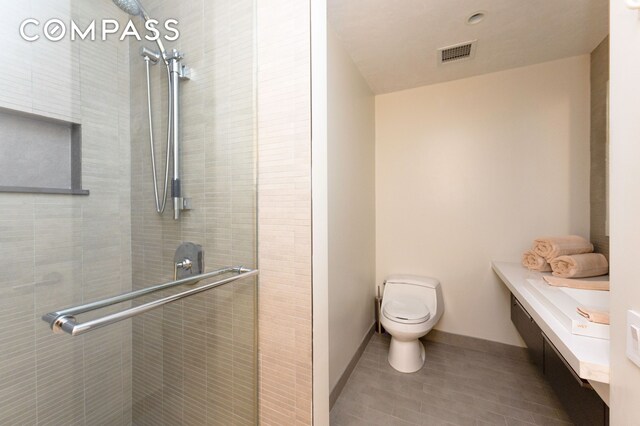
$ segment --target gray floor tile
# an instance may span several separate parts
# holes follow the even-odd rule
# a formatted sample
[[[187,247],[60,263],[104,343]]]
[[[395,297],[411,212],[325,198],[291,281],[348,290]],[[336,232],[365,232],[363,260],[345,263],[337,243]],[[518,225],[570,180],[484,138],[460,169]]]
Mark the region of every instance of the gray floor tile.
[[[459,347],[431,341],[425,343],[427,361],[420,371],[410,374],[399,373],[388,364],[387,357],[390,339],[388,335],[374,335],[368,345],[331,412],[331,426],[356,425],[468,425],[472,426],[489,425],[513,426],[522,425],[571,425],[569,419],[549,386],[533,365],[519,357],[507,356],[466,347]]]
[[[360,419],[347,413],[345,413],[335,418],[335,426],[367,426],[371,424],[362,419]],[[333,421],[334,421],[332,418],[332,425],[334,424]]]
[[[534,423],[526,422],[519,420],[507,417],[506,419],[507,421],[507,425],[510,426],[531,426],[536,424]]]
[[[563,426],[572,425],[571,421],[566,420],[566,421],[547,417],[536,414],[534,414],[534,416],[535,424],[545,426]]]

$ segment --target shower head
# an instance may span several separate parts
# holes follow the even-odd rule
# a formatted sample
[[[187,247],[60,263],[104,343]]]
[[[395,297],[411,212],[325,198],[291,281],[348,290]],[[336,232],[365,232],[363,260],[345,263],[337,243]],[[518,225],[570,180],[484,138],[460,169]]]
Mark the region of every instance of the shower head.
[[[133,16],[137,16],[141,15],[145,20],[149,20],[149,17],[139,1],[137,0],[112,0],[114,4],[126,13]]]
[[[146,21],[150,20],[149,16],[143,7],[141,3],[137,0],[112,0],[114,4],[126,13],[133,16],[141,16]],[[165,64],[168,65],[166,51],[162,42],[159,38],[154,39],[160,51],[160,54]]]
[[[115,5],[128,14],[133,16],[137,16],[141,14],[141,10],[140,5],[137,0],[112,0]]]

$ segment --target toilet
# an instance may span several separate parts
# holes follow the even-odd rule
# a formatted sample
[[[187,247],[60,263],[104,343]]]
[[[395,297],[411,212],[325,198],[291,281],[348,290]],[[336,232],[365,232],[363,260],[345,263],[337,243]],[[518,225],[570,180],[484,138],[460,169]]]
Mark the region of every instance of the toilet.
[[[388,358],[389,364],[398,371],[405,373],[411,373],[420,370],[424,364],[425,358],[425,349],[419,339],[430,331],[442,316],[444,309],[442,291],[439,281],[434,278],[410,275],[391,275],[385,281],[381,310],[381,322],[386,331],[392,336]]]

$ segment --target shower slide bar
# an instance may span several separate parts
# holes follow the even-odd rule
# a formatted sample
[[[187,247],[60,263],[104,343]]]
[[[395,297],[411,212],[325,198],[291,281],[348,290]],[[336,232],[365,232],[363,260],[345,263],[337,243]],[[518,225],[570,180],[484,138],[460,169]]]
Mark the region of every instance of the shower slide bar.
[[[48,323],[54,333],[66,333],[75,336],[136,316],[175,301],[251,276],[257,275],[259,271],[238,266],[224,268],[214,271],[188,277],[98,301],[42,315],[42,320]],[[138,298],[144,295],[186,284],[193,284],[205,279],[221,275],[227,273],[235,273],[236,275],[226,278],[170,296],[98,318],[81,323],[76,323],[76,315]]]

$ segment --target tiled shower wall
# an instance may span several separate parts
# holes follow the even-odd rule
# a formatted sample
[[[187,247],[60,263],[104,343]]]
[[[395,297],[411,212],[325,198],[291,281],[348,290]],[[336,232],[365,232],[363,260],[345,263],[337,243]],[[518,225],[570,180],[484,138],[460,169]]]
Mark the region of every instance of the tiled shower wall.
[[[310,2],[297,0],[265,0],[257,2],[258,85],[258,199],[260,288],[259,307],[260,409],[260,425],[310,425],[312,421],[312,394],[311,199],[310,23]]]
[[[14,263],[0,278],[0,423],[27,424],[255,424],[257,420],[255,314],[255,281],[247,280],[169,306],[135,319],[78,337],[52,335],[39,316],[48,311],[130,290],[132,274],[136,288],[171,279],[174,248],[182,241],[193,241],[204,246],[208,270],[232,264],[256,265],[255,120],[255,9],[252,1],[145,2],[154,17],[179,17],[182,37],[175,45],[185,51],[185,63],[193,68],[193,79],[183,84],[184,195],[192,197],[194,208],[178,222],[154,212],[148,154],[143,64],[137,53],[140,45],[117,42],[21,42],[15,37],[21,19],[75,16],[77,22],[86,23],[89,17],[127,19],[109,2],[68,2],[30,1],[5,5],[0,32],[11,59],[5,66],[6,75],[0,82],[0,107],[81,123],[83,127],[83,182],[92,193],[88,197],[0,194],[0,254]],[[311,242],[310,213],[309,2],[258,2],[261,19],[258,51],[261,59],[259,136],[261,196],[261,364],[261,424],[311,424]],[[161,70],[154,68],[154,96],[158,158],[163,158],[163,114],[167,103],[161,96]]]
[[[23,425],[47,424],[56,425],[128,425],[131,420],[131,326],[126,321],[79,337],[54,335],[40,317],[46,312],[131,290],[130,217],[129,47],[115,38],[102,42],[64,40],[55,43],[45,40],[29,43],[19,38],[18,28],[22,19],[35,18],[43,22],[52,17],[61,18],[68,24],[71,17],[84,26],[92,19],[122,17],[111,2],[91,2],[33,0],[20,2],[5,2],[0,17],[0,37],[6,57],[0,87],[0,107],[82,124],[82,175],[84,187],[92,192],[87,196],[0,193],[0,257],[6,261],[0,279],[0,424]],[[0,128],[1,143],[13,143]]]
[[[132,93],[131,102],[132,134],[132,247],[134,288],[144,287],[172,279],[174,252],[180,243],[190,241],[203,246],[207,271],[234,265],[256,266],[255,109],[254,0],[200,0],[187,2],[148,0],[144,4],[152,16],[162,21],[167,18],[178,18],[181,37],[174,43],[166,43],[168,48],[178,48],[185,56],[183,63],[192,69],[192,80],[181,82],[181,98],[183,195],[192,199],[193,210],[183,213],[180,221],[173,221],[171,204],[162,217],[155,212],[149,149],[144,62],[137,52],[143,43],[133,43],[130,50]],[[211,425],[255,425],[257,420],[256,279],[247,279],[173,303],[133,320],[133,422],[138,425],[206,424]],[[159,180],[163,178],[166,126],[166,76],[161,64],[152,68],[154,114]]]

